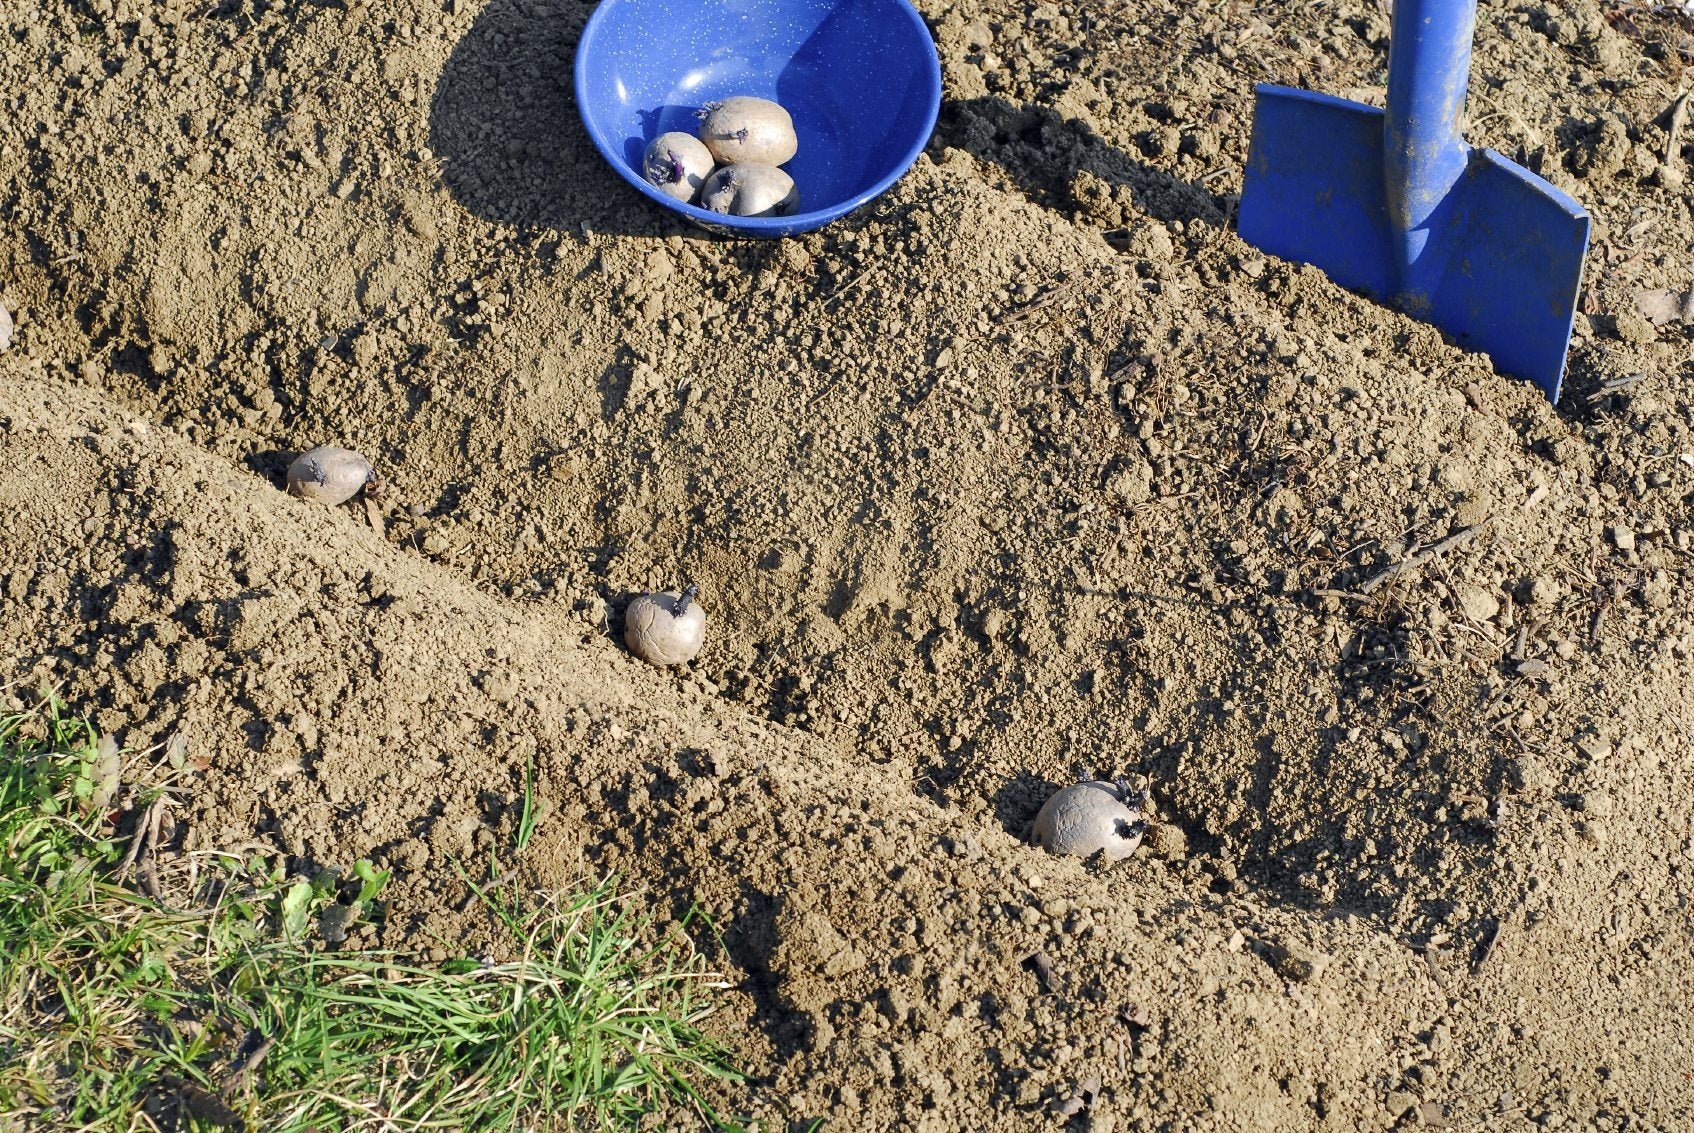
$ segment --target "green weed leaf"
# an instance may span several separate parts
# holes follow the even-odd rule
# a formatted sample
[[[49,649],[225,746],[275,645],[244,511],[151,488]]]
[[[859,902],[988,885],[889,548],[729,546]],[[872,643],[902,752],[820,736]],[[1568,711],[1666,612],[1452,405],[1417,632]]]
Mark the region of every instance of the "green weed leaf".
[[[305,881],[297,881],[287,889],[281,901],[280,910],[284,931],[291,938],[297,938],[304,934],[311,918],[310,907],[314,893],[312,884]]]
[[[391,877],[391,870],[378,870],[366,859],[360,859],[352,866],[354,874],[362,883],[356,902],[359,906],[366,905],[380,893]]]

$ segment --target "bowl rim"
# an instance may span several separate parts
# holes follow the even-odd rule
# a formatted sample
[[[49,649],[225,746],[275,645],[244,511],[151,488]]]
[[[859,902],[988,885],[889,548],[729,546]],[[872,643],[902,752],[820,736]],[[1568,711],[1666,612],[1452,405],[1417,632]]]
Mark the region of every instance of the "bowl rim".
[[[900,10],[915,27],[929,48],[924,58],[930,87],[924,127],[890,172],[865,189],[826,208],[779,217],[739,217],[712,212],[665,195],[628,167],[622,157],[622,138],[614,140],[602,131],[587,111],[585,61],[589,56],[603,16],[630,0],[601,0],[585,23],[573,56],[573,89],[579,116],[594,146],[612,170],[649,199],[708,229],[755,236],[785,236],[815,229],[853,211],[885,192],[908,171],[933,138],[943,94],[943,82],[938,54],[932,33],[911,0],[882,0]]]

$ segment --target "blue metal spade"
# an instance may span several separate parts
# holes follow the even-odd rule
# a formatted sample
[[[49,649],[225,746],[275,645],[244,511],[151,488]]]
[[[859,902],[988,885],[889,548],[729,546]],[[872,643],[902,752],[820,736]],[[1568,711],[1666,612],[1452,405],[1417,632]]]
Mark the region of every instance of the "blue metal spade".
[[[1238,221],[1241,238],[1271,254],[1316,265],[1338,283],[1436,326],[1463,346],[1490,354],[1499,370],[1535,383],[1557,401],[1589,236],[1590,218],[1580,204],[1539,177],[1489,149],[1468,146],[1460,135],[1475,22],[1476,0],[1394,0],[1386,111],[1313,92],[1260,84]]]

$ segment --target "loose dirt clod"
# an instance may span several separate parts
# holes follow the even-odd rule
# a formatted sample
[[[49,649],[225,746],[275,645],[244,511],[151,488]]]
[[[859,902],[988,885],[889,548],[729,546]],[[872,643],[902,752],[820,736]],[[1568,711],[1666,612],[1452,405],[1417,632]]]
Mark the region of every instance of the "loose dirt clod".
[[[1146,827],[1139,809],[1124,799],[1120,788],[1105,782],[1087,781],[1064,788],[1046,802],[1036,817],[1034,830],[1037,841],[1052,854],[1086,857],[1102,852],[1108,861],[1119,861],[1133,853],[1140,843]]]
[[[333,506],[345,503],[376,479],[374,467],[360,453],[333,446],[319,446],[300,455],[290,465],[287,472],[287,490],[290,495]]]
[[[625,613],[625,641],[633,654],[652,665],[667,667],[685,664],[697,655],[702,645],[706,618],[705,609],[694,599],[698,587],[690,586],[680,594],[668,592],[642,595],[631,602]]]
[[[725,165],[748,162],[778,166],[794,158],[798,148],[797,138],[790,113],[776,102],[749,96],[736,96],[705,105],[700,112],[700,139],[718,162]]]

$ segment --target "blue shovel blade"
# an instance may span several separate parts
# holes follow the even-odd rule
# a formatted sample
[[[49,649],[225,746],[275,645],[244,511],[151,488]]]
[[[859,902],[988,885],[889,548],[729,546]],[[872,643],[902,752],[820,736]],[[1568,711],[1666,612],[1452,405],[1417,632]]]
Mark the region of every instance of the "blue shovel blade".
[[[1532,382],[1557,401],[1591,226],[1585,209],[1547,182],[1490,150],[1470,147],[1465,171],[1429,218],[1422,250],[1406,273],[1400,269],[1398,237],[1389,220],[1383,171],[1384,113],[1379,109],[1309,91],[1260,85],[1237,227],[1244,240],[1272,254],[1318,267],[1339,284],[1433,324],[1465,348],[1488,353],[1500,371]]]

